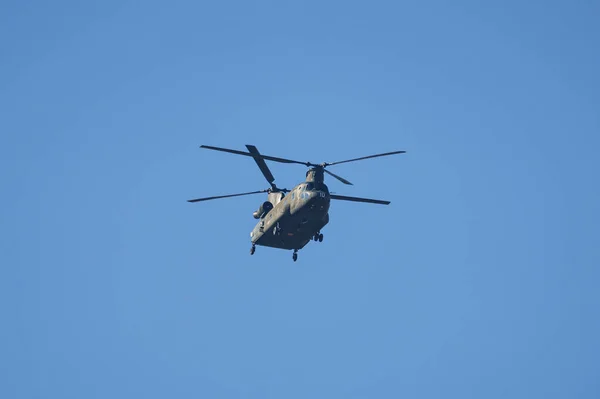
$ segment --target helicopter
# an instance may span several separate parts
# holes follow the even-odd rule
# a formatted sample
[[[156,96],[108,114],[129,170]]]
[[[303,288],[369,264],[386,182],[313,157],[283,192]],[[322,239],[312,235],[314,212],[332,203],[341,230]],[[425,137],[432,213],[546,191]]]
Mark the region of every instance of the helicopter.
[[[252,157],[269,184],[269,188],[257,191],[192,199],[188,200],[190,203],[262,193],[267,193],[267,199],[259,205],[258,209],[253,212],[253,217],[259,221],[250,233],[251,243],[250,255],[254,254],[257,246],[261,246],[293,251],[293,262],[297,260],[299,250],[303,248],[311,241],[322,242],[324,237],[321,231],[329,222],[329,212],[331,200],[340,200],[376,204],[389,205],[390,201],[339,195],[330,192],[324,181],[325,173],[347,185],[353,185],[350,181],[329,171],[325,167],[372,158],[404,153],[407,151],[395,151],[329,163],[325,162],[318,164],[265,155],[261,154],[255,146],[246,144],[248,152],[205,145],[201,145],[200,148],[218,151],[245,156]],[[275,179],[265,160],[282,163],[303,165],[309,168],[306,172],[305,180],[296,185],[292,189],[280,188],[274,183]]]

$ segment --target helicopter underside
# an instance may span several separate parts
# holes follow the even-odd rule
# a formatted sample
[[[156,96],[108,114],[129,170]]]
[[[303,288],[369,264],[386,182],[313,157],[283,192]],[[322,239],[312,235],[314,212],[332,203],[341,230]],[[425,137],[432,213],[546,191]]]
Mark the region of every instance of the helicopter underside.
[[[267,221],[262,226],[263,221],[259,222],[255,228],[251,233],[251,240],[253,245],[269,247],[290,250],[297,250],[301,249],[312,240],[319,237],[320,230],[329,222],[329,215],[327,211],[316,211],[312,210],[292,215],[279,215],[279,217],[274,217]]]

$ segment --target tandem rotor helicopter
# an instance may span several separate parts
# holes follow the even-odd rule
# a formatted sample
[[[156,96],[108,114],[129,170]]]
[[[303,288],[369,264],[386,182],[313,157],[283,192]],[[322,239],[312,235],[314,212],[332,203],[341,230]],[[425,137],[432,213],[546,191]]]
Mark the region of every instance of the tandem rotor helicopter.
[[[250,192],[193,199],[187,201],[192,203],[210,200],[261,193],[267,193],[267,198],[253,214],[254,218],[259,220],[250,234],[252,244],[250,254],[254,255],[257,245],[262,246],[288,250],[293,250],[293,261],[297,260],[299,250],[312,240],[322,242],[324,237],[320,230],[329,222],[330,199],[388,205],[391,201],[345,196],[330,193],[328,188],[324,181],[324,172],[345,184],[352,185],[349,181],[327,170],[327,166],[402,153],[407,151],[395,151],[335,162],[317,164],[264,155],[260,154],[257,148],[252,145],[246,145],[248,152],[216,147],[201,145],[200,148],[213,150],[252,157],[271,187],[267,189]],[[276,186],[274,177],[266,164],[265,160],[283,163],[304,165],[308,168],[305,180],[290,190]]]

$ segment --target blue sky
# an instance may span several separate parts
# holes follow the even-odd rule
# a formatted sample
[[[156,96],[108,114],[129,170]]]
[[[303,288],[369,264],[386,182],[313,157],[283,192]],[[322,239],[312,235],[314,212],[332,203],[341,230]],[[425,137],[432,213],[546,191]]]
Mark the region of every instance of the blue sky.
[[[0,5],[0,174],[3,182],[0,239],[0,398],[163,398],[167,397],[254,398],[567,398],[600,397],[599,244],[598,134],[600,130],[600,38],[598,2],[587,1],[423,2],[189,2],[7,2]],[[333,161],[400,149],[407,154],[330,167],[355,185],[326,181],[335,193],[391,200],[390,206],[334,202],[323,243],[310,243],[293,263],[290,252],[258,247],[255,256],[249,256],[252,213],[264,198],[259,195],[189,205],[188,198],[264,189],[268,186],[252,159],[198,149],[203,144],[240,149],[251,143],[265,154],[315,162]],[[279,186],[290,188],[304,178],[304,166],[268,163]]]

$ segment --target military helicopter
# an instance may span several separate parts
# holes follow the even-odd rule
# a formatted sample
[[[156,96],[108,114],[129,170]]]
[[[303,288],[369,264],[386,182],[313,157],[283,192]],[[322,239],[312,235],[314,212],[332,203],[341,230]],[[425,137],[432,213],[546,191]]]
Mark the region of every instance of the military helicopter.
[[[352,185],[349,181],[327,170],[325,167],[372,158],[404,153],[407,151],[395,151],[330,163],[325,162],[319,164],[298,161],[277,157],[262,155],[254,145],[246,145],[248,152],[210,146],[201,145],[200,148],[225,152],[245,156],[252,157],[271,187],[267,189],[250,192],[200,198],[187,200],[192,203],[217,199],[263,193],[267,193],[267,200],[263,202],[253,214],[254,219],[259,220],[250,234],[252,247],[249,254],[254,255],[257,245],[262,246],[288,250],[293,250],[293,261],[297,260],[299,250],[305,247],[311,240],[322,242],[324,237],[321,231],[329,222],[330,199],[388,205],[391,201],[346,196],[330,193],[328,188],[324,181],[324,174],[326,173],[345,184]],[[305,181],[298,184],[292,189],[280,188],[274,183],[275,178],[266,164],[265,160],[289,164],[297,164],[304,165],[309,168],[306,172]]]

